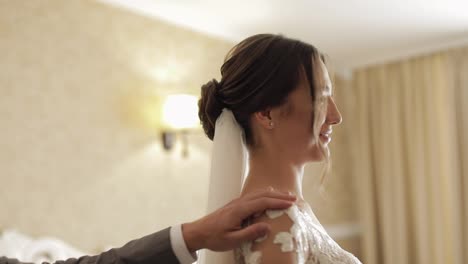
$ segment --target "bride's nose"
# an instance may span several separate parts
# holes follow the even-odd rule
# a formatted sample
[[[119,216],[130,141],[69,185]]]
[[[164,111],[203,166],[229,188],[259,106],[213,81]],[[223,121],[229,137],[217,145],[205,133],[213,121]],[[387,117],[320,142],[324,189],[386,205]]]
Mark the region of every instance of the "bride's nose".
[[[342,121],[342,116],[337,107],[337,106],[332,98],[331,97],[328,103],[327,112],[326,123],[330,124],[331,125],[337,125],[341,123]]]

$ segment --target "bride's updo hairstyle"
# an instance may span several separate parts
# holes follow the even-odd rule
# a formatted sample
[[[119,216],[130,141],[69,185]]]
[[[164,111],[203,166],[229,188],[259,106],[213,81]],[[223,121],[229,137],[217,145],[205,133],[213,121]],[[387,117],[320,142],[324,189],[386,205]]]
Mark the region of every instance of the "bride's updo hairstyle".
[[[298,86],[301,79],[301,70],[306,77],[311,90],[312,102],[316,101],[316,86],[318,81],[316,72],[320,69],[319,60],[325,61],[323,57],[315,47],[306,43],[279,35],[267,34],[260,34],[249,37],[232,48],[227,55],[221,69],[221,78],[219,82],[213,79],[201,87],[201,98],[198,103],[199,107],[199,117],[206,135],[212,140],[214,136],[216,120],[224,108],[231,110],[237,121],[244,130],[247,146],[254,147],[256,143],[253,139],[250,122],[251,115],[262,110],[279,106],[285,103],[288,95]],[[314,120],[317,119],[314,112]]]

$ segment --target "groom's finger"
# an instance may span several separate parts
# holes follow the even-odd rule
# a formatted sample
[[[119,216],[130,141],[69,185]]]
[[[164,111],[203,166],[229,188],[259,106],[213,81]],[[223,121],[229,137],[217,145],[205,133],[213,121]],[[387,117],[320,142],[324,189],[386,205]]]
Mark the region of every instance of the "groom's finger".
[[[246,218],[256,213],[260,213],[266,210],[271,209],[285,209],[290,207],[293,203],[293,201],[289,201],[282,199],[263,197],[253,200],[244,202],[243,206],[239,206],[235,212],[237,218],[241,220]]]
[[[236,244],[234,245],[239,245],[243,242],[250,241],[263,237],[269,233],[270,229],[270,228],[268,224],[264,223],[257,223],[244,228],[237,231],[232,232],[227,235],[227,239],[231,241],[231,243]]]

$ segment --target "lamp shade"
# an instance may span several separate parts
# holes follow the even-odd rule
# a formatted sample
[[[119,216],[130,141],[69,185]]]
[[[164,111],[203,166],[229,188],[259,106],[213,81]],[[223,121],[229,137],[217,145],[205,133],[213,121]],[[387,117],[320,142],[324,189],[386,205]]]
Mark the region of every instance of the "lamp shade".
[[[175,130],[193,129],[194,128],[199,127],[200,123],[198,115],[198,99],[196,96],[185,94],[176,94],[172,95],[168,95],[165,99],[163,103],[162,112],[162,123],[165,128]]]

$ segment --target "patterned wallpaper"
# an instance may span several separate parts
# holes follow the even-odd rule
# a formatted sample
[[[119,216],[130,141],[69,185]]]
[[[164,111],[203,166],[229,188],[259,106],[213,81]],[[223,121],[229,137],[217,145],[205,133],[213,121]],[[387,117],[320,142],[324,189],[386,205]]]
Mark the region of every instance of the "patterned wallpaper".
[[[161,147],[157,130],[148,114],[161,94],[178,91],[199,94],[199,86],[211,78],[219,76],[219,68],[225,55],[234,44],[92,1],[30,0],[29,1],[0,1],[0,49],[2,53],[0,64],[0,206],[0,228],[14,228],[31,236],[55,236],[84,251],[92,253],[110,246],[119,246],[131,239],[141,236],[173,224],[191,220],[203,214],[206,200],[210,143],[201,133],[189,134],[189,158],[183,159],[180,154],[180,146],[168,154]],[[327,184],[327,201],[317,196],[313,178],[314,169],[309,169],[305,184],[306,196],[325,225],[355,222],[350,178],[346,176],[346,167],[338,167]],[[335,164],[347,159],[345,152],[336,152]],[[337,129],[335,144],[344,144]]]

